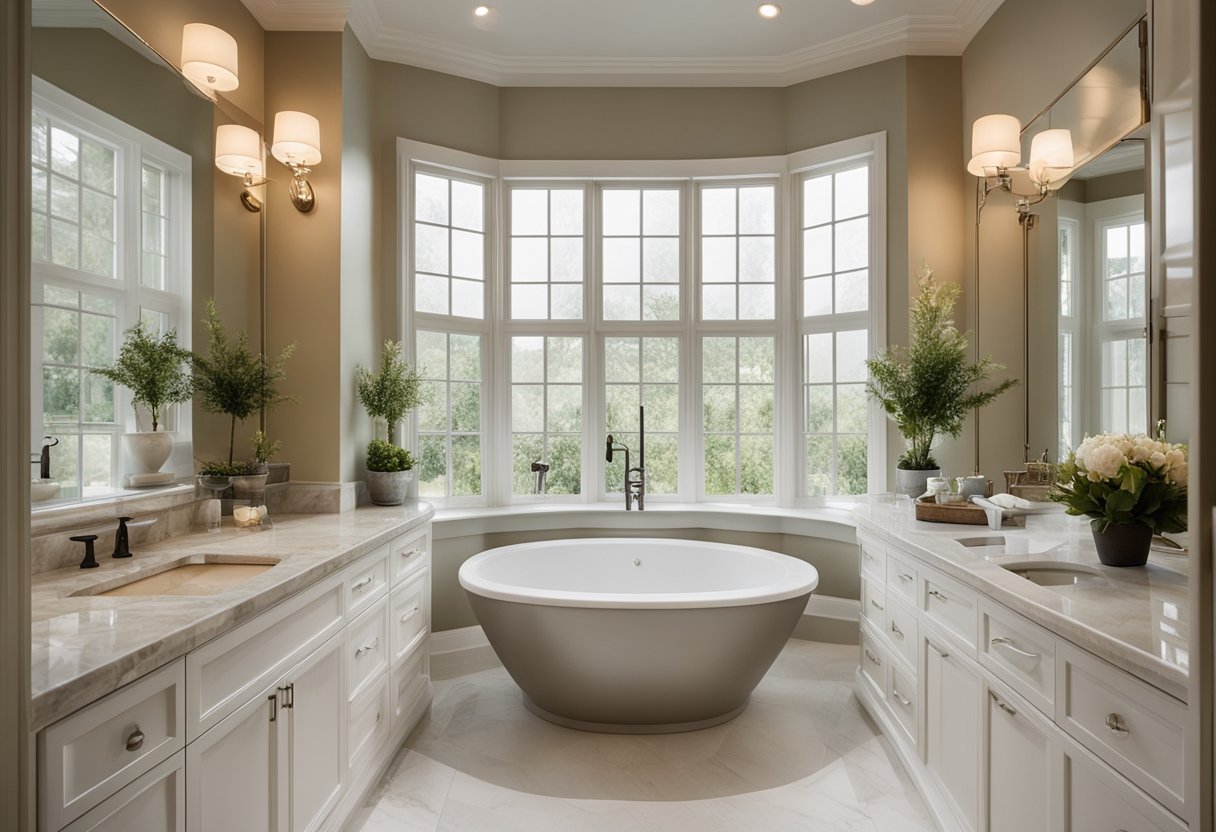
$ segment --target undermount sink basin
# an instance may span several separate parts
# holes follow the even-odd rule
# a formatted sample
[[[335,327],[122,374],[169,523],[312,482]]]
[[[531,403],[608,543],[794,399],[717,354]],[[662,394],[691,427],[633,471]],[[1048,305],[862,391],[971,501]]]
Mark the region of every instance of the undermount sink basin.
[[[71,596],[117,596],[138,597],[161,596],[209,596],[226,592],[271,569],[277,564],[278,559],[234,560],[210,557],[203,559],[186,559],[159,571],[138,572],[76,591]]]
[[[955,541],[975,554],[984,556],[1023,555],[1035,555],[1050,551],[1062,545],[1063,541],[1049,539],[1045,540],[1028,536],[1008,537],[1004,535],[980,535],[975,536],[956,538]]]
[[[1079,564],[1068,564],[1051,561],[1020,561],[1001,564],[1003,568],[1040,586],[1049,587],[1066,587],[1081,586],[1103,581],[1100,571],[1095,567]]]

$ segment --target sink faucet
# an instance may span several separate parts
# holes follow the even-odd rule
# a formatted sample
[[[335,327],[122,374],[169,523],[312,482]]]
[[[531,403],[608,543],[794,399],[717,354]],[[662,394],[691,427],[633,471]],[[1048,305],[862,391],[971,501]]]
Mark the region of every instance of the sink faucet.
[[[44,480],[50,480],[50,448],[59,444],[59,439],[53,437],[48,435],[44,437],[42,447],[40,453],[31,453],[31,464],[39,464],[39,477]]]
[[[626,510],[631,510],[636,502],[638,510],[644,510],[645,506],[644,425],[644,407],[639,406],[639,431],[638,464],[635,468],[630,466],[630,449],[622,443],[616,442],[613,434],[608,434],[606,442],[606,462],[613,462],[614,451],[621,450],[625,455],[624,492]]]
[[[547,472],[550,470],[550,465],[539,460],[537,460],[531,463],[531,471],[534,475],[534,494],[540,495],[545,493]]]

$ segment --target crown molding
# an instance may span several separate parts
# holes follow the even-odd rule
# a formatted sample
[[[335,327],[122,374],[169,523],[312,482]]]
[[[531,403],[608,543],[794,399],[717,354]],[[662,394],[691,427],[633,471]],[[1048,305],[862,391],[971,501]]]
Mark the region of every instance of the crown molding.
[[[501,86],[787,86],[893,58],[910,55],[960,55],[975,34],[1001,4],[1002,0],[964,0],[955,15],[916,15],[906,16],[784,55],[746,58],[608,58],[507,56],[384,26],[373,0],[352,0],[349,23],[371,58],[415,66]]]
[[[241,0],[265,31],[343,31],[351,10],[351,0]]]

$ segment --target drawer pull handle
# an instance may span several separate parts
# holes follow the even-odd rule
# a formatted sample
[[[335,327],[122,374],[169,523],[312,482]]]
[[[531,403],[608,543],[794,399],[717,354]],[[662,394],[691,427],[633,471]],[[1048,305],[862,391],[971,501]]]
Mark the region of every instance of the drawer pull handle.
[[[910,575],[901,572],[897,573],[900,580],[906,582],[912,582],[914,578]]]
[[[362,590],[373,582],[374,577],[370,575],[356,582],[352,586],[352,591],[358,592]]]
[[[911,701],[900,693],[897,688],[892,688],[892,696],[901,706],[907,707],[911,705]]]
[[[267,697],[270,704],[270,714],[269,721],[273,723],[277,721],[278,709],[278,699],[277,694],[272,694]]]
[[[379,638],[377,637],[371,641],[364,644],[356,649],[355,654],[357,659],[366,653],[376,649],[379,645]]]
[[[284,709],[290,709],[294,707],[294,682],[285,686],[276,688],[281,695],[281,700],[280,707]]]
[[[949,653],[934,645],[930,642],[926,642],[929,648],[933,650],[940,658],[944,659],[949,658]]]
[[[905,639],[904,633],[902,631],[895,622],[891,622],[890,627],[893,634],[901,641]]]
[[[1105,723],[1107,727],[1112,733],[1121,738],[1129,735],[1130,731],[1123,719],[1118,713],[1109,713],[1106,718]]]
[[[939,591],[935,589],[928,591],[928,595],[937,599],[943,602],[948,602],[949,599],[943,594]]]
[[[418,605],[415,606],[399,618],[400,623],[405,623],[412,619],[416,615],[417,615],[420,609]]]
[[[143,732],[138,727],[126,738],[125,747],[128,752],[134,752],[140,750],[144,744],[145,736]]]
[[[883,606],[879,604],[875,599],[871,599],[870,604],[879,611],[883,611]]]
[[[1001,647],[1021,657],[1033,659],[1037,660],[1041,658],[1040,654],[1033,653],[1022,650],[1014,646],[1012,639],[1005,637],[992,638],[990,644],[995,647]]]
[[[873,652],[866,648],[864,652],[867,658],[873,663],[877,666],[881,666],[882,662]]]
[[[401,556],[406,559],[409,559],[421,553],[421,548],[415,548],[410,550],[400,552]]]

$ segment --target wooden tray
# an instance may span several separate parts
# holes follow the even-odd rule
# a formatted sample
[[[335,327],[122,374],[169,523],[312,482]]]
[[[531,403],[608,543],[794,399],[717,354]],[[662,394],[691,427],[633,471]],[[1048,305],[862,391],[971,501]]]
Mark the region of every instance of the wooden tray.
[[[986,511],[972,503],[940,504],[928,501],[924,502],[918,501],[915,506],[916,520],[939,523],[975,525],[988,525]]]

